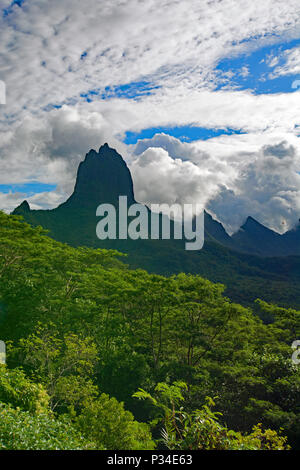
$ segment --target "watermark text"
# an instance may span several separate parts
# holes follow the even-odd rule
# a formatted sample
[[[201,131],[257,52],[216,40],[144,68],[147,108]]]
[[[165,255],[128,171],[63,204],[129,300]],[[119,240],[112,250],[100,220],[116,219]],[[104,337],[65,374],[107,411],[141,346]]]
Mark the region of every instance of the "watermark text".
[[[96,231],[97,237],[101,240],[123,240],[127,239],[136,240],[140,239],[165,240],[173,239],[186,241],[185,246],[185,250],[202,250],[204,243],[204,212],[201,206],[197,204],[175,204],[171,205],[163,204],[152,204],[149,208],[144,205],[137,203],[133,204],[128,207],[127,200],[127,196],[119,196],[119,204],[118,208],[111,204],[103,204],[99,205],[95,214],[102,219],[97,223]]]

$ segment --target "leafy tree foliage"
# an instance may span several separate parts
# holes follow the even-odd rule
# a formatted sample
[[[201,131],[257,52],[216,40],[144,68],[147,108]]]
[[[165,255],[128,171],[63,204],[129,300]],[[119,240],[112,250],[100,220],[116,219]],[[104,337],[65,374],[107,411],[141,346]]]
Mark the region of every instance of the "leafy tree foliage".
[[[149,428],[147,424],[135,421],[133,415],[129,412],[125,410],[123,404],[105,394],[101,394],[99,398],[84,409],[82,413],[77,420],[77,424],[83,433],[97,443],[98,446],[104,445],[106,449],[117,450],[150,450],[155,448]]]
[[[17,369],[11,370],[7,369],[5,365],[0,365],[0,402],[8,403],[15,407],[19,407],[27,411],[37,414],[47,412],[49,403],[49,397],[46,391],[40,384],[37,384],[29,380],[21,369]]]
[[[7,368],[0,368],[0,401],[10,407],[7,416],[11,416],[18,407],[32,419],[47,408],[51,420],[61,421],[65,415],[80,435],[100,448],[153,448],[153,440],[145,423],[153,418],[153,408],[148,401],[138,401],[132,397],[137,389],[143,389],[152,396],[158,383],[171,384],[175,382],[186,382],[185,403],[189,429],[197,429],[196,413],[208,412],[203,406],[206,396],[217,397],[212,426],[221,426],[222,433],[229,428],[243,437],[261,433],[259,439],[264,442],[267,438],[263,429],[270,428],[278,433],[282,427],[292,448],[300,448],[300,368],[291,362],[291,343],[300,337],[300,315],[299,311],[259,301],[247,309],[224,296],[224,285],[213,283],[199,276],[182,273],[168,277],[127,268],[118,252],[86,248],[73,248],[50,239],[41,227],[33,228],[15,216],[0,213],[0,338],[7,343]],[[252,428],[261,422],[263,427]]]
[[[148,399],[160,412],[162,419],[157,419],[152,422],[157,425],[161,420],[164,427],[161,431],[162,436],[162,440],[166,447],[171,450],[284,450],[288,450],[287,438],[277,434],[276,431],[270,430],[263,431],[261,425],[254,426],[251,434],[243,435],[239,432],[235,432],[220,424],[218,420],[221,413],[213,412],[211,408],[216,405],[211,398],[206,398],[206,403],[199,409],[191,413],[185,411],[182,405],[178,410],[178,405],[185,400],[181,391],[188,388],[184,382],[174,382],[171,386],[164,383],[159,383],[154,390],[159,397],[155,398],[145,391],[141,389],[133,395],[140,399]]]
[[[21,411],[19,408],[15,409],[7,405],[0,403],[0,450],[75,450],[92,449],[96,446],[92,443],[88,443],[67,420],[56,420],[47,414],[33,415],[27,411]]]

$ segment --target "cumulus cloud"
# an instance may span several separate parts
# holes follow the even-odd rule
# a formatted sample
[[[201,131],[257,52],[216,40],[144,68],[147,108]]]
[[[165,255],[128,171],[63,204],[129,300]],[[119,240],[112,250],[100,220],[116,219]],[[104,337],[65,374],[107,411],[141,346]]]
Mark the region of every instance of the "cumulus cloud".
[[[235,156],[235,163],[239,171],[236,180],[232,186],[223,187],[216,198],[209,201],[208,208],[222,221],[230,233],[236,231],[249,214],[265,225],[277,231],[281,232],[293,227],[298,221],[300,210],[300,160],[295,148],[286,142],[282,142],[275,145],[264,146],[255,154],[240,154]]]
[[[65,194],[53,191],[51,192],[47,192],[39,193],[28,197],[27,193],[16,192],[4,193],[0,193],[0,207],[3,208],[5,212],[10,213],[17,207],[26,199],[29,203],[31,208],[36,210],[54,208],[65,201]]]
[[[90,148],[99,148],[106,140],[122,149],[122,144],[113,137],[111,129],[100,113],[86,113],[82,110],[65,106],[59,110],[53,110],[42,117],[38,119],[29,115],[25,118],[23,122],[10,132],[6,133],[6,138],[0,141],[1,169],[0,178],[0,184],[21,183],[39,180],[43,183],[54,183],[58,185],[58,190],[69,194],[72,190],[77,168],[79,163]]]
[[[181,203],[190,202],[200,204],[215,215],[217,219],[221,221],[230,233],[236,231],[249,215],[273,229],[279,231],[285,230],[294,226],[299,218],[300,208],[300,159],[296,148],[290,143],[283,141],[270,145],[265,145],[250,153],[237,151],[232,147],[232,153],[224,155],[217,153],[208,155],[200,149],[203,143],[182,143],[178,140],[165,135],[158,136],[138,143],[135,148],[136,157],[131,167],[134,179],[137,199],[142,202],[149,203],[165,202],[170,203]],[[178,157],[189,153],[194,161],[187,161]],[[157,147],[158,143],[165,148]]]
[[[162,203],[173,204],[196,203],[200,205],[203,209],[211,196],[217,192],[218,178],[208,165],[201,167],[189,161],[184,161],[179,158],[172,158],[166,150],[159,148],[150,147],[141,154],[131,165],[131,171],[133,176],[136,198],[141,202],[149,204],[157,204]]]
[[[299,37],[300,1],[261,0],[202,0],[146,0],[101,0],[53,0],[49,2],[37,0],[24,1],[22,7],[5,0],[0,0],[0,38],[2,49],[0,56],[0,79],[6,82],[8,104],[0,106],[0,183],[22,183],[36,180],[57,185],[57,191],[31,197],[33,207],[54,207],[71,193],[78,164],[90,148],[97,148],[106,141],[123,155],[131,166],[137,195],[142,202],[195,201],[209,205],[221,219],[221,206],[224,211],[223,219],[229,228],[236,227],[244,216],[260,214],[264,222],[277,227],[283,215],[291,224],[299,210],[298,147],[297,127],[299,123],[298,94],[254,95],[251,91],[218,90],[219,77],[215,69],[221,59],[247,53],[264,45]],[[134,147],[123,145],[122,140],[127,131],[137,131],[149,127],[181,125],[240,129],[248,135],[219,137],[206,142],[183,143],[166,135],[159,135]],[[141,82],[149,83],[150,91],[133,99],[118,96],[117,90],[120,85]],[[296,49],[286,52],[285,62],[270,61],[276,75],[297,70],[298,53]],[[11,208],[23,195],[0,195],[0,207]],[[240,74],[247,77],[248,69],[241,68]]]

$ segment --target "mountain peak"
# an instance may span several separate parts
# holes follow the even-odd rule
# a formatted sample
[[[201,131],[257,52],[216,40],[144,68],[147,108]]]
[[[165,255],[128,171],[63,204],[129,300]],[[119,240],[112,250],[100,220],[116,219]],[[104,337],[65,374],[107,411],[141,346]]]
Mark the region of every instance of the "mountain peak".
[[[257,254],[261,256],[269,256],[275,253],[279,255],[283,252],[282,243],[282,239],[280,234],[263,225],[251,216],[249,216],[246,221],[241,227],[231,238],[235,244],[236,248],[237,249],[248,253]]]
[[[100,147],[99,152],[92,149],[87,153],[84,161],[80,163],[78,170],[74,191],[70,198],[61,207],[73,206],[74,207],[90,207],[94,210],[102,203],[107,203],[116,204],[120,195],[127,196],[129,205],[135,202],[131,175],[126,163],[118,152],[106,143]]]
[[[259,226],[263,224],[260,224],[256,219],[251,216],[248,216],[245,223],[244,222],[243,227],[250,225],[255,224]]]
[[[113,148],[108,145],[108,143],[105,143],[101,146],[100,146],[98,154],[101,157],[118,157],[122,159],[124,161],[120,154]]]
[[[90,149],[88,153],[86,154],[86,158],[90,156],[98,155],[97,151],[94,149]]]
[[[109,146],[108,143],[106,143],[101,146],[100,147],[98,153],[94,148],[90,149],[86,155],[85,159],[104,157],[112,157],[118,155],[122,158],[115,149]]]
[[[249,232],[254,230],[255,232],[259,230],[261,230],[266,232],[270,232],[277,233],[263,225],[254,218],[252,216],[248,216],[245,222],[241,227],[240,230]]]
[[[31,209],[30,208],[29,204],[27,200],[25,200],[17,207],[16,208],[12,213],[14,215],[22,215],[22,214],[30,212]]]
[[[101,149],[108,149],[115,150],[113,149],[109,146],[107,142],[105,143],[101,146],[100,145],[99,154],[101,151]]]

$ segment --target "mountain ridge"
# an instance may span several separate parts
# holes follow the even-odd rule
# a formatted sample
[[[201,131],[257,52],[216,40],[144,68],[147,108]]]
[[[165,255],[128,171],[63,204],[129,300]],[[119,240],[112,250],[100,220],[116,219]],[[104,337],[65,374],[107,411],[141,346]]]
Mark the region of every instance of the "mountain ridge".
[[[94,208],[97,200],[97,206],[101,203],[108,203],[117,204],[119,195],[126,195],[129,205],[135,203],[133,184],[129,168],[120,154],[106,143],[100,147],[98,152],[92,149],[85,155],[85,159],[79,164],[74,190],[71,196],[54,210],[59,211]],[[226,247],[239,252],[266,257],[300,255],[300,225],[282,235],[270,229],[259,222],[254,217],[249,216],[237,232],[229,236],[222,224],[205,210],[205,236],[206,240],[214,241]],[[27,201],[23,201],[12,213],[18,215],[27,214],[32,211]]]
[[[84,246],[117,250],[127,254],[126,263],[133,268],[141,268],[156,274],[170,275],[182,272],[200,275],[214,282],[224,283],[227,287],[226,294],[235,301],[247,305],[253,302],[257,297],[294,307],[300,306],[300,257],[273,257],[267,258],[234,250],[233,240],[227,233],[221,223],[215,220],[209,213],[205,212],[205,241],[203,249],[199,251],[185,251],[184,240],[99,240],[96,235],[97,216],[96,209],[101,202],[114,203],[118,195],[129,195],[130,201],[135,202],[132,178],[129,170],[121,155],[107,145],[100,147],[99,153],[95,151],[89,152],[79,166],[74,191],[67,201],[54,209],[44,210],[31,210],[27,202],[23,202],[12,214],[23,216],[24,220],[34,226],[40,225],[49,231],[49,236],[59,241],[75,246]]]

